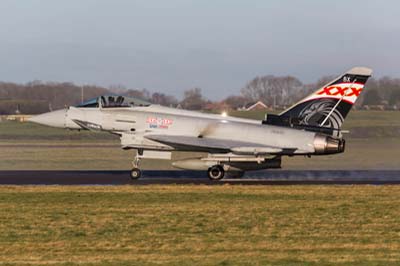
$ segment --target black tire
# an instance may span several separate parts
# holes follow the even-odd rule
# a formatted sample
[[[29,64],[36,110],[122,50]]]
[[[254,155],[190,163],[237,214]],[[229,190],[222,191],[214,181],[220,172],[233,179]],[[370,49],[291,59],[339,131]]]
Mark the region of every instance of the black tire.
[[[218,165],[214,165],[208,169],[208,175],[209,179],[214,181],[221,180],[224,176],[225,172],[222,166]]]
[[[140,178],[141,176],[141,170],[137,168],[133,168],[131,171],[130,176],[132,180],[136,180]]]

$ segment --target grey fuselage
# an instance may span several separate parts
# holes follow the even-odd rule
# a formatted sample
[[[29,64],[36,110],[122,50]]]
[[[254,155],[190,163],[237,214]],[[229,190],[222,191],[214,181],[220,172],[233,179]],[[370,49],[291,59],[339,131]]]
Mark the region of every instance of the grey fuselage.
[[[65,127],[72,129],[86,129],[107,131],[120,135],[122,148],[158,150],[188,150],[151,140],[151,135],[177,136],[229,141],[245,142],[249,144],[277,147],[291,150],[293,155],[315,154],[315,145],[316,133],[284,127],[263,125],[260,121],[215,115],[164,107],[157,105],[150,106],[114,108],[87,108],[69,107],[65,113]]]

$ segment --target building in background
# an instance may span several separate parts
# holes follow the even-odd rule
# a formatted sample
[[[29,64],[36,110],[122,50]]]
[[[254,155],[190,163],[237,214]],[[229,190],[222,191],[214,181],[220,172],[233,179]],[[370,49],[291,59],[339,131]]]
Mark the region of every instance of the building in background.
[[[241,111],[253,111],[268,110],[269,108],[268,106],[261,101],[256,101],[258,102],[251,102],[242,107],[237,110]]]

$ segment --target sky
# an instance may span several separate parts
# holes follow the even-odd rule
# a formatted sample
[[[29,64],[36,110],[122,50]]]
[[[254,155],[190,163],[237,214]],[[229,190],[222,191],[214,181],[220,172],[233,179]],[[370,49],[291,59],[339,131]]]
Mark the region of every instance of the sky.
[[[68,82],[79,84],[94,84],[102,86],[123,85],[129,88],[145,88],[174,95],[180,98],[185,90],[200,86],[204,95],[210,99],[220,99],[230,94],[238,94],[248,81],[259,75],[293,75],[305,83],[312,83],[322,76],[339,74],[356,65],[368,66],[374,69],[374,77],[387,75],[400,78],[400,1],[390,0],[381,1],[367,0],[338,0],[332,1],[310,0],[295,1],[291,0],[212,0],[158,0],[67,0],[62,1],[46,0],[0,0],[0,81],[24,83],[34,80]]]

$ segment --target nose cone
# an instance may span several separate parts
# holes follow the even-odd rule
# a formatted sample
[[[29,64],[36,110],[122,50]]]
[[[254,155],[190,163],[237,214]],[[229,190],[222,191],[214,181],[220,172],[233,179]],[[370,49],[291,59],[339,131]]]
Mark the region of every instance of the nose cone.
[[[65,109],[61,109],[63,110],[59,110],[46,113],[35,116],[28,119],[28,121],[48,126],[64,128],[65,127],[66,115],[67,110]]]

